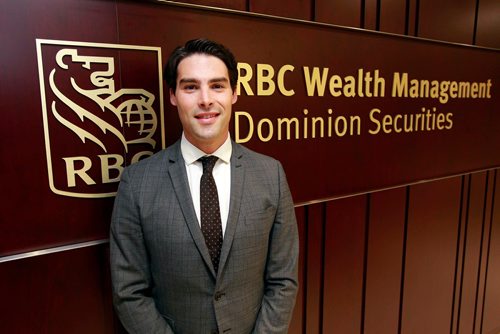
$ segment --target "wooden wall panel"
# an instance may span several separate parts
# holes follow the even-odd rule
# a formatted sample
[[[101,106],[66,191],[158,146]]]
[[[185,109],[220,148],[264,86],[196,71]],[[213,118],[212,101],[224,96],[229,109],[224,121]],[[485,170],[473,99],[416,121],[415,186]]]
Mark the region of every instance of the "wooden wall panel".
[[[495,48],[500,48],[500,18],[499,20],[500,12],[500,1],[496,0],[478,0],[479,5],[478,9],[477,26],[475,42],[476,45],[481,46]]]
[[[302,333],[305,324],[304,319],[306,300],[307,270],[306,256],[308,248],[307,241],[307,217],[306,215],[308,211],[306,207],[297,207],[295,210],[299,234],[300,249],[299,258],[299,268],[298,272],[299,280],[299,289],[293,314],[289,329],[289,334],[298,334]]]
[[[312,0],[294,0],[280,1],[258,0],[249,0],[249,11],[256,13],[260,13],[277,16],[307,20],[312,20]]]
[[[370,30],[379,30],[380,6],[380,0],[365,0],[364,5],[364,9],[362,9],[363,13],[362,17],[363,21],[361,23],[362,28]]]
[[[25,259],[10,262],[0,263],[0,285],[3,291],[0,306],[0,313],[2,317],[0,323],[0,333],[19,334],[41,333],[60,334],[101,334],[113,332],[113,316],[111,300],[110,279],[108,260],[108,245],[100,245],[87,248]]]
[[[465,229],[463,253],[461,266],[462,266],[461,277],[461,283],[459,288],[460,294],[459,300],[456,301],[460,308],[460,312],[458,315],[458,333],[468,334],[473,332],[477,292],[476,288],[477,286],[480,261],[480,254],[484,221],[484,214],[486,183],[486,172],[471,175],[468,187],[468,201],[464,203],[465,222]]]
[[[407,19],[406,15],[407,7],[407,1],[391,0],[380,0],[380,24],[379,31],[403,35],[407,33],[406,28],[406,24]]]
[[[419,0],[418,25],[418,37],[454,42],[471,44],[473,41],[476,0],[442,0],[438,1],[432,0]]]
[[[361,19],[361,0],[315,0],[315,21],[333,24],[360,28],[362,24]]]
[[[397,333],[399,321],[399,315],[402,266],[406,207],[406,187],[371,194],[370,209],[369,234],[367,255],[364,333]]]
[[[419,1],[421,0],[407,0],[406,2],[407,6],[406,10],[407,16],[406,29],[405,27],[406,32],[405,34],[409,36],[418,36],[418,30],[419,6]]]
[[[465,245],[467,225],[468,215],[468,207],[470,188],[470,182],[471,178],[470,175],[465,175],[461,177],[460,209],[458,225],[458,233],[456,247],[455,270],[455,276],[453,288],[453,302],[451,325],[451,329],[450,333],[458,333],[461,305],[460,305],[463,283],[463,265],[465,257]]]
[[[324,240],[325,218],[325,202],[318,204],[307,206],[307,250],[305,255],[306,259],[306,268],[307,276],[304,288],[306,293],[306,306],[304,322],[305,322],[305,333],[319,333],[323,319],[323,304],[322,306],[324,279],[323,281],[324,261]]]
[[[456,246],[458,233],[461,186],[461,178],[452,178],[444,180],[412,186],[410,190],[409,201],[408,223],[404,280],[404,284],[401,326],[403,333],[415,333],[438,334],[450,332],[453,292],[453,286],[455,271]]]
[[[363,275],[365,251],[365,227],[367,220],[366,212],[368,196],[362,195],[329,202],[327,208],[327,221],[325,233],[324,287],[323,300],[323,322],[322,333],[359,333],[361,328],[362,308]]]
[[[405,1],[391,0],[364,0],[364,24],[361,26],[365,29],[373,30],[404,35],[406,32],[406,18],[407,2]]]
[[[492,196],[491,219],[491,223],[490,228],[486,234],[489,247],[485,255],[487,262],[484,295],[484,302],[478,306],[482,309],[481,321],[479,321],[481,327],[479,333],[483,333],[487,334],[500,332],[500,322],[499,318],[500,312],[500,177],[499,173],[500,169],[497,169],[492,175],[494,187]]]
[[[476,288],[476,305],[474,311],[475,318],[474,319],[474,325],[473,329],[474,333],[481,333],[483,325],[483,317],[486,286],[488,267],[488,256],[490,248],[490,241],[492,222],[493,207],[494,199],[495,179],[493,171],[487,171],[485,202],[484,208],[482,229],[481,233],[482,237],[480,248],[479,259],[478,278]]]

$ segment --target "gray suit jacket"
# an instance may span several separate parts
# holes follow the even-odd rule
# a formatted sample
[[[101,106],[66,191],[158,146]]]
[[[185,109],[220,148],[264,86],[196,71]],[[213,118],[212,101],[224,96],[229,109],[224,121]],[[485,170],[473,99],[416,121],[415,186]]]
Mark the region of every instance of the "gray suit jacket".
[[[286,333],[295,301],[297,289],[298,235],[292,200],[283,169],[278,161],[247,149],[232,142],[230,210],[223,243],[218,274],[215,273],[193,206],[179,142],[149,158],[128,167],[124,171],[115,202],[110,234],[111,266],[114,304],[121,321],[130,333],[186,333],[193,334],[216,333]]]

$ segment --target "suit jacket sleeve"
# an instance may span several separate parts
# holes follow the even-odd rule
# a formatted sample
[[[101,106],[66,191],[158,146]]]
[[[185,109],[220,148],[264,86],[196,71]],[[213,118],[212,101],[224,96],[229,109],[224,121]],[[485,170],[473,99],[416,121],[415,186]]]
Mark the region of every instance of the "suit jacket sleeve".
[[[297,226],[292,198],[289,189],[283,169],[278,161],[278,170],[279,198],[277,210],[271,233],[268,256],[265,274],[265,286],[264,295],[261,306],[253,333],[287,333],[288,328],[294,306],[298,287],[297,274],[299,247]]]
[[[147,250],[143,236],[137,192],[130,180],[128,167],[123,173],[114,207],[110,232],[110,261],[113,290],[113,299],[116,311],[122,323],[129,333],[142,333],[169,334],[173,332],[165,318],[158,312],[151,294],[152,284]]]

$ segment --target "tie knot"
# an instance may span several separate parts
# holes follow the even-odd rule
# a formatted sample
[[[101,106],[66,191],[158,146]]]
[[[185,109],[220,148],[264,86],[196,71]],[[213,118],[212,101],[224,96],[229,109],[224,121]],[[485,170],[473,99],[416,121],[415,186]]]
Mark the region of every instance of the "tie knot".
[[[202,163],[203,167],[203,173],[212,173],[212,171],[216,162],[218,159],[218,157],[214,156],[205,156],[199,159]]]

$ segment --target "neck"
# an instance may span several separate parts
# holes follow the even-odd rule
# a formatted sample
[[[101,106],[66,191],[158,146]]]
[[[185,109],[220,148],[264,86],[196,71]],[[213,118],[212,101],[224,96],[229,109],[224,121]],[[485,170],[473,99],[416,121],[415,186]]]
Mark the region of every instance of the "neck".
[[[204,145],[200,145],[202,146],[197,145],[197,149],[198,148],[202,151],[207,154],[211,154],[215,152],[222,144],[221,142],[220,144],[216,145],[209,145],[211,144]]]
[[[227,133],[225,137],[221,139],[209,141],[205,140],[191,140],[191,138],[186,138],[192,145],[196,147],[200,150],[207,154],[212,154],[220,148],[224,143],[227,139],[229,135],[229,133]]]

